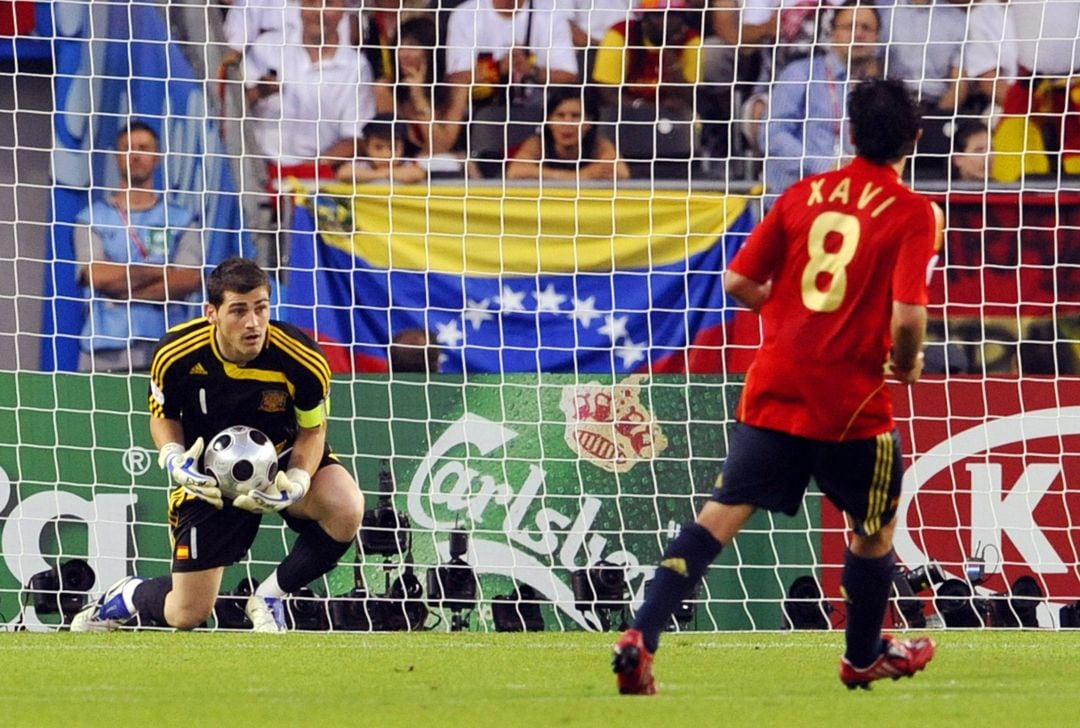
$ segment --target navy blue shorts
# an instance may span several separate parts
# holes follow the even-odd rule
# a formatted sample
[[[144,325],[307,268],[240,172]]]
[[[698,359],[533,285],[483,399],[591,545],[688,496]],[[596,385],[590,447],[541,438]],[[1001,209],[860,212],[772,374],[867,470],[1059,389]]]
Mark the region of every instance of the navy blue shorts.
[[[770,511],[796,515],[812,478],[831,502],[850,516],[854,530],[861,535],[872,535],[892,520],[898,504],[903,472],[899,435],[896,430],[871,438],[846,442],[830,442],[815,440],[736,422],[730,436],[727,459],[712,500],[729,505],[751,504]]]

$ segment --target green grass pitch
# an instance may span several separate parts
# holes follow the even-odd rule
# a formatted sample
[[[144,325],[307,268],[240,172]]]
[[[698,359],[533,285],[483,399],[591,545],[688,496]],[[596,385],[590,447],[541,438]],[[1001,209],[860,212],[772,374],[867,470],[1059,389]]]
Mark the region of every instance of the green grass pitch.
[[[655,697],[618,697],[609,665],[613,634],[483,634],[479,633],[353,634],[297,633],[276,636],[229,633],[0,634],[0,724],[7,726],[243,726],[247,725],[346,726],[666,726],[903,726],[907,725],[1060,726],[1080,724],[1080,632],[998,631],[937,633],[940,651],[927,670],[914,678],[876,683],[871,691],[847,691],[836,678],[842,633],[736,633],[667,635],[656,664],[661,694]]]

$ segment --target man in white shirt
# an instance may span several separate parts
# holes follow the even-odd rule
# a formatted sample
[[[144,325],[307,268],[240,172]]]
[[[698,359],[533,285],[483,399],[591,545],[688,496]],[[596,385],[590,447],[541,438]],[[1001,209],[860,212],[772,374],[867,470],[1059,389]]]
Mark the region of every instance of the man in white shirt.
[[[454,88],[455,104],[467,104],[471,95],[473,105],[510,105],[507,90],[526,93],[533,84],[573,84],[579,80],[579,64],[572,36],[570,13],[556,7],[551,0],[467,0],[450,12],[446,37],[446,82]]]
[[[259,153],[279,168],[315,162],[335,167],[356,157],[364,124],[376,114],[371,66],[359,51],[340,35],[339,27],[344,11],[344,0],[302,0],[300,38],[294,41],[281,31],[263,33],[245,56],[246,95],[251,114],[255,119],[254,135]]]
[[[958,86],[962,61],[963,46],[967,31],[966,11],[949,0],[899,0],[891,12],[886,72],[887,77],[901,79],[915,95],[924,111],[954,112],[960,104],[962,91]]]
[[[265,33],[280,32],[290,39],[299,39],[301,30],[300,7],[298,0],[234,0],[227,13],[222,28],[222,34],[229,48],[222,61],[223,66],[236,65],[242,60],[244,51]],[[357,13],[350,8],[342,16],[338,30],[343,43],[350,43]]]
[[[608,30],[614,25],[625,22],[634,15],[636,3],[632,0],[554,0],[556,8],[570,12],[574,45],[580,48],[594,47],[600,44]]]
[[[236,0],[228,10],[222,29],[223,35],[232,50],[241,52],[254,42],[263,33],[278,31],[284,31],[287,27],[299,30],[299,5],[291,0]]]

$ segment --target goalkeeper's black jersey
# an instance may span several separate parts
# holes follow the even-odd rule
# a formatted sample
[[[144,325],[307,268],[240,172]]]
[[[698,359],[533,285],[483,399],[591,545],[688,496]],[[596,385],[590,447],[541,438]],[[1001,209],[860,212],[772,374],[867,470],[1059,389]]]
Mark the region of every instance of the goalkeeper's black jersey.
[[[322,423],[329,410],[330,368],[317,343],[295,326],[277,321],[270,321],[264,349],[254,360],[243,366],[225,360],[220,353],[215,336],[215,327],[204,317],[173,327],[159,342],[151,367],[148,403],[151,416],[180,420],[183,426],[186,447],[201,436],[207,441],[227,426],[244,425],[260,429],[274,442],[279,452],[293,444],[299,425],[311,428]]]

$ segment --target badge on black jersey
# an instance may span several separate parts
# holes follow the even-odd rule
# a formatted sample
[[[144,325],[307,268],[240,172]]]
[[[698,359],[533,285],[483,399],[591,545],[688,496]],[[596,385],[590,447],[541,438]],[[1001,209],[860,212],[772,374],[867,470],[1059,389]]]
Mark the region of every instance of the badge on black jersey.
[[[267,390],[262,393],[261,401],[258,410],[267,413],[277,413],[284,412],[287,407],[287,393],[280,390]]]

